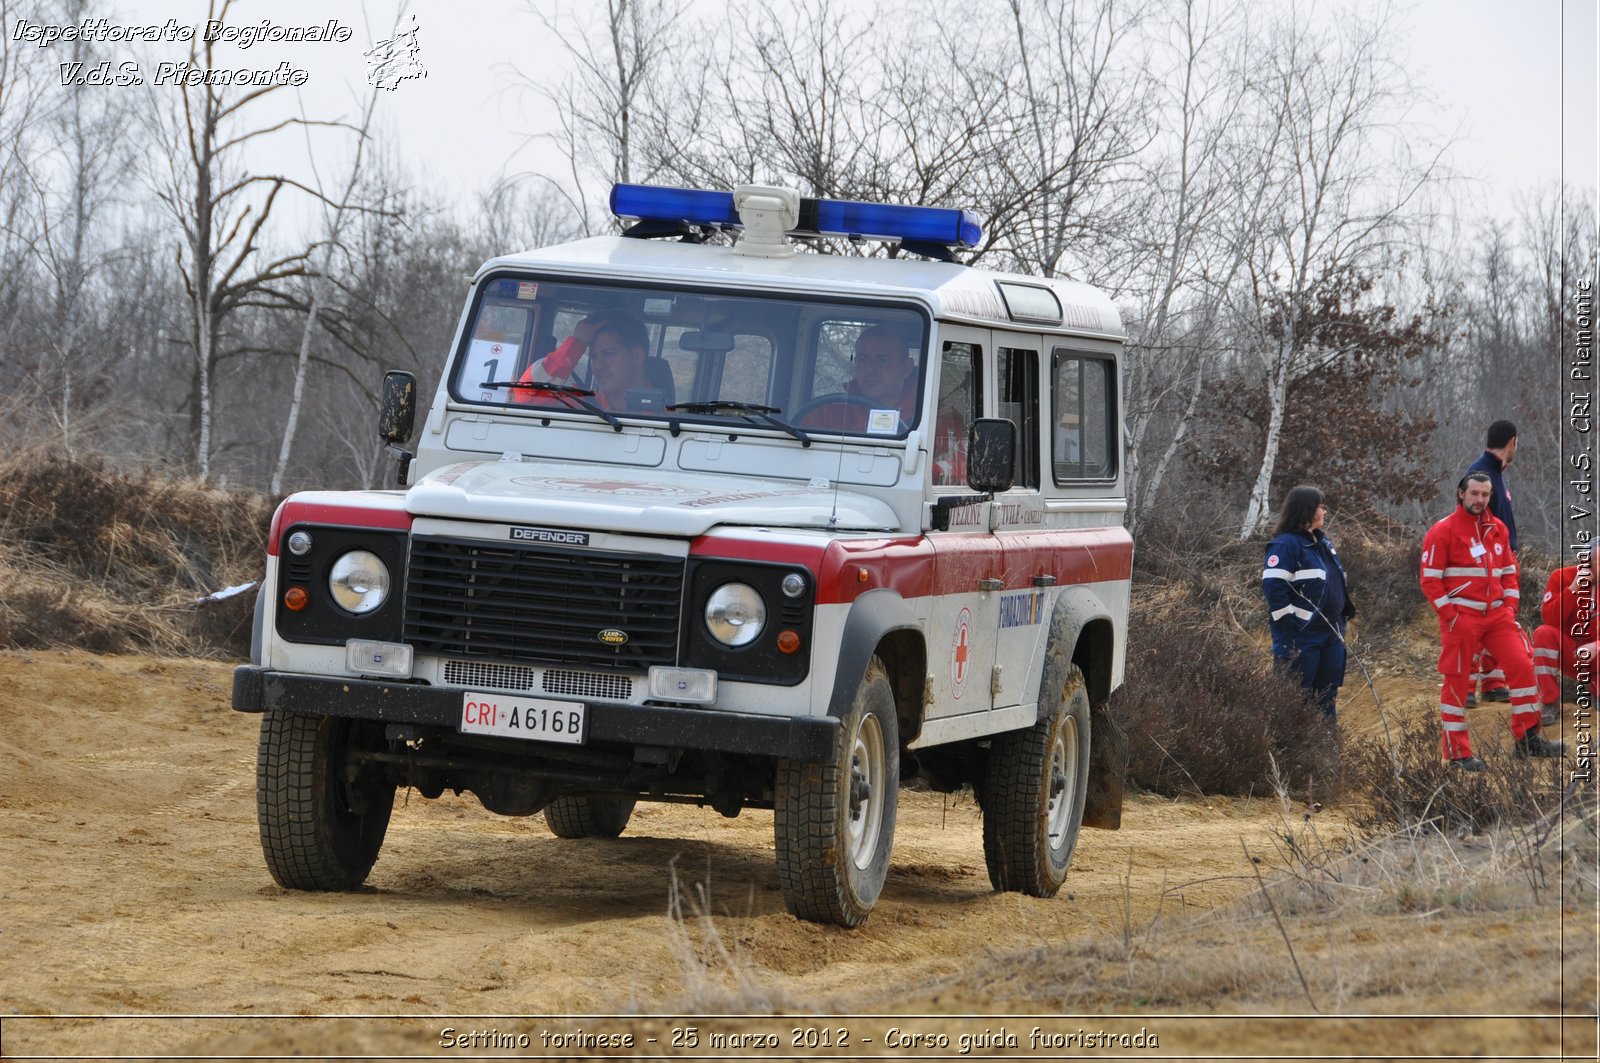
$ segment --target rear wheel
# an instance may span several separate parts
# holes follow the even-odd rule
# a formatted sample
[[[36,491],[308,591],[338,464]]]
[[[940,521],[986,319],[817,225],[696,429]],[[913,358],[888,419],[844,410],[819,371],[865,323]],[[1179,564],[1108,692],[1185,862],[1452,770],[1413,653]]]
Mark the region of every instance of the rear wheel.
[[[554,799],[544,809],[545,820],[551,832],[557,837],[569,839],[589,837],[618,837],[626,827],[636,804],[635,798],[582,797],[567,796]]]
[[[359,760],[358,752],[383,748],[382,730],[365,722],[333,717],[306,717],[270,711],[263,716],[257,760],[258,823],[266,864],[275,881],[286,888],[310,890],[351,890],[363,882],[377,859],[391,814],[395,788],[377,765]]]
[[[896,818],[899,782],[899,753],[897,719],[892,691],[882,662],[874,656],[861,682],[851,709],[836,734],[833,757],[825,764],[783,760],[778,763],[775,799],[775,836],[780,884],[788,910],[801,919],[854,927],[864,922],[878,898],[887,877]]]
[[[995,890],[1020,892],[1041,898],[1056,895],[1065,878],[1082,821],[1089,769],[1090,708],[1083,674],[1056,649],[1047,660],[1041,688],[1041,719],[1031,728],[994,737],[983,792],[984,851],[991,882]]]

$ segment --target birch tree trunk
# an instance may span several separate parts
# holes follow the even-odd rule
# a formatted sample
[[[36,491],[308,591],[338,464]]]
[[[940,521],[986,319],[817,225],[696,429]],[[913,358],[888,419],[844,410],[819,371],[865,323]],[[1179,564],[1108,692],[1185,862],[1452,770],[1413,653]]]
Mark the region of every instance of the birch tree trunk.
[[[1275,468],[1284,419],[1294,351],[1294,343],[1292,336],[1285,338],[1278,347],[1269,388],[1269,416],[1262,460],[1251,491],[1240,535],[1240,541],[1246,541],[1260,530],[1270,514],[1270,487]]]
[[[350,203],[362,172],[362,161],[377,97],[375,88],[369,95],[359,132],[354,157],[343,193],[333,207],[320,260],[307,277],[308,305],[298,350],[290,405],[278,455],[270,481],[269,491],[274,496],[280,495],[301,412],[312,344],[322,304],[322,287],[332,263],[333,251],[342,241]]]

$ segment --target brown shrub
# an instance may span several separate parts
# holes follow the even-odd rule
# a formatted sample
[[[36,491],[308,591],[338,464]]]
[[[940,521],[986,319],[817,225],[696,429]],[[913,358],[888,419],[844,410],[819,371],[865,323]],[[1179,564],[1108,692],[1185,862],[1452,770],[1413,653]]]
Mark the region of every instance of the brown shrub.
[[[1371,833],[1402,831],[1474,832],[1498,826],[1556,822],[1552,815],[1565,804],[1572,806],[1586,797],[1582,790],[1567,787],[1570,762],[1564,758],[1530,760],[1513,757],[1509,749],[1496,748],[1490,736],[1474,735],[1474,745],[1487,770],[1468,774],[1443,762],[1438,719],[1431,718],[1407,720],[1394,735],[1393,752],[1383,738],[1354,739],[1346,748],[1345,781],[1350,790],[1364,795],[1367,807],[1354,818],[1357,826]]]
[[[1356,623],[1369,640],[1402,627],[1427,606],[1419,585],[1421,535],[1402,532],[1386,535],[1352,524],[1335,543],[1346,571],[1349,594],[1357,609]]]
[[[251,492],[217,490],[149,471],[116,471],[102,457],[79,458],[33,449],[0,466],[0,541],[12,568],[0,589],[0,647],[76,646],[106,652],[132,651],[237,656],[247,652],[253,591],[222,602],[198,601],[215,590],[260,578],[271,506],[264,496]]]
[[[1137,587],[1130,625],[1125,682],[1112,699],[1112,710],[1130,735],[1129,779],[1135,784],[1161,793],[1263,794],[1282,786],[1292,793],[1326,799],[1338,792],[1338,733],[1304,697],[1299,687],[1275,672],[1267,648],[1254,642],[1240,626],[1221,619],[1246,605],[1234,590],[1213,603],[1202,602],[1183,585]]]

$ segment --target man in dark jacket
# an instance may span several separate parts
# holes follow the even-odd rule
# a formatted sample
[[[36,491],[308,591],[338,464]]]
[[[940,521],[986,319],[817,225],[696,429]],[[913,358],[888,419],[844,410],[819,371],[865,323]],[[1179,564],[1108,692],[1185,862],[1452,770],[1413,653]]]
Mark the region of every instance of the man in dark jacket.
[[[1509,545],[1514,555],[1519,549],[1511,496],[1504,479],[1504,471],[1512,462],[1518,446],[1517,428],[1512,421],[1501,419],[1492,423],[1487,430],[1485,452],[1468,468],[1467,473],[1482,472],[1488,476],[1491,489],[1488,511],[1505,525],[1509,534]],[[1469,708],[1477,703],[1476,690],[1481,681],[1483,700],[1505,702],[1509,697],[1505,673],[1491,653],[1485,651],[1475,659],[1471,680],[1472,688],[1467,695],[1466,704]]]

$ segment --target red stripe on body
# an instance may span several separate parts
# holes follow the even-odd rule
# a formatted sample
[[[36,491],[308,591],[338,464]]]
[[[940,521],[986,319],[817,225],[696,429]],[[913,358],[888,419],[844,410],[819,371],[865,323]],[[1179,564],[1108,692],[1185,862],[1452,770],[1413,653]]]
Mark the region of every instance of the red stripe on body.
[[[401,509],[385,509],[323,503],[297,501],[290,497],[280,504],[272,519],[267,547],[269,556],[278,556],[283,528],[295,524],[308,523],[361,528],[374,528],[408,530],[414,521],[412,515]]]
[[[1115,527],[1043,530],[1026,532],[1001,532],[998,537],[1004,545],[1008,562],[1007,589],[1031,585],[1035,575],[1055,575],[1059,585],[1128,580],[1132,576],[1133,540],[1125,528]]]
[[[1066,529],[989,533],[978,532],[890,539],[839,539],[825,546],[776,543],[755,539],[702,536],[691,544],[690,555],[792,564],[806,568],[816,576],[818,584],[817,604],[848,604],[870,589],[889,588],[906,598],[977,592],[981,578],[1000,578],[1005,590],[1033,589],[1036,575],[1054,575],[1058,586],[1130,579],[1133,543],[1125,528]]]

